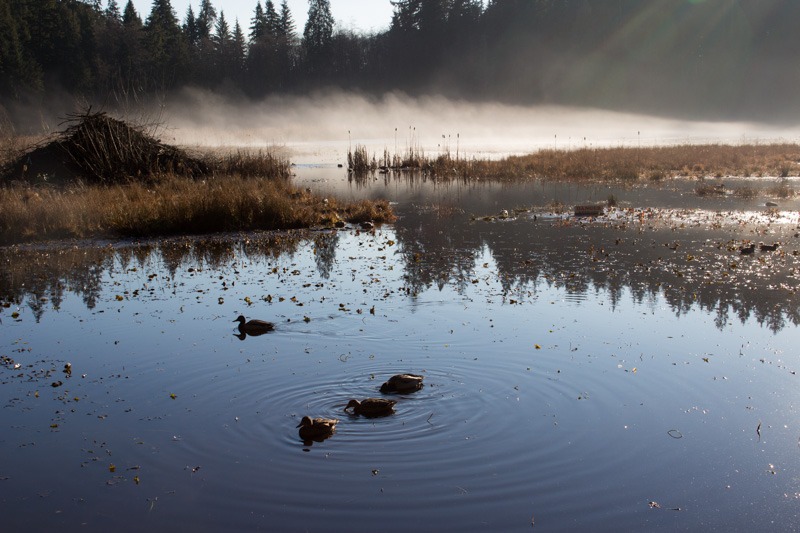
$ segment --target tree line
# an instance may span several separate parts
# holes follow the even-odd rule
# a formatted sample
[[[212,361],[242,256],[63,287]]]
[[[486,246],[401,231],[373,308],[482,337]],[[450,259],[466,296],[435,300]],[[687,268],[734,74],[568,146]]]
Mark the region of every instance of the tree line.
[[[383,32],[366,34],[338,26],[333,19],[329,0],[308,0],[308,22],[299,30],[286,1],[255,0],[250,21],[231,20],[209,0],[200,0],[196,12],[192,6],[179,18],[169,0],[153,0],[149,14],[138,13],[130,0],[123,5],[114,0],[0,0],[0,95],[4,102],[33,103],[63,92],[90,100],[165,94],[188,85],[257,98],[268,94],[303,92],[332,87],[378,94],[391,90],[518,103],[559,103],[709,115],[772,113],[778,115],[800,110],[793,88],[800,80],[800,33],[794,29],[800,18],[800,2],[789,0],[649,0],[394,0],[391,26]]]

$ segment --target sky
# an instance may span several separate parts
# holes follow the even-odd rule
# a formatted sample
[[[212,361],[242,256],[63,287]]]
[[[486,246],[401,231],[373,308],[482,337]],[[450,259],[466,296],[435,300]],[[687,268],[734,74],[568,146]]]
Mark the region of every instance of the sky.
[[[344,27],[365,32],[385,30],[389,27],[393,10],[390,0],[330,0],[331,10],[335,20]],[[257,0],[211,0],[218,13],[222,10],[232,29],[236,18],[247,35]],[[293,17],[298,36],[302,35],[308,12],[308,0],[288,0],[288,5]],[[172,6],[181,24],[191,3],[195,16],[199,10],[200,0],[171,0]],[[144,21],[152,8],[152,0],[133,0],[134,6]],[[272,0],[278,10],[282,0]],[[127,0],[117,0],[122,9]],[[260,0],[263,8],[265,0]],[[104,8],[107,2],[103,1]]]

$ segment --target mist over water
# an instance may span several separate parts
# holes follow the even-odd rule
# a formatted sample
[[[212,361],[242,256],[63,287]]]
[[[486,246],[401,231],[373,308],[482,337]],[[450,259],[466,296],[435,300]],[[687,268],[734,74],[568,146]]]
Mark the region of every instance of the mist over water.
[[[410,97],[401,93],[388,93],[378,99],[356,93],[332,92],[310,96],[274,96],[257,102],[230,98],[194,89],[185,91],[166,106],[163,118],[166,125],[165,140],[182,145],[204,147],[240,147],[259,148],[271,145],[285,145],[304,162],[330,163],[333,156],[339,157],[342,148],[361,143],[373,151],[405,152],[411,145],[432,154],[443,150],[482,157],[497,157],[509,154],[525,153],[545,148],[567,149],[613,146],[640,146],[707,143],[798,142],[800,127],[785,128],[764,123],[695,121],[594,109],[557,106],[524,106],[448,99],[442,96]]]

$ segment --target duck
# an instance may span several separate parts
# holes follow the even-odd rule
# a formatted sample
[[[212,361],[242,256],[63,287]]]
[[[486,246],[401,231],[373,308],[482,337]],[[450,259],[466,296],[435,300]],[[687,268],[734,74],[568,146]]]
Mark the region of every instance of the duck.
[[[246,335],[257,336],[274,330],[274,324],[263,320],[254,319],[247,321],[243,315],[240,315],[234,322],[239,322],[238,329],[241,335]]]
[[[742,246],[739,250],[741,255],[749,255],[754,253],[756,244],[752,243],[750,245],[746,246]]]
[[[393,376],[380,387],[380,391],[383,393],[408,393],[422,389],[424,376],[410,374],[399,374]]]
[[[759,249],[762,251],[776,251],[780,245],[780,243],[776,242],[772,244],[766,244],[762,242],[762,243],[759,244]]]
[[[352,407],[354,415],[362,415],[368,417],[386,416],[394,412],[394,405],[398,402],[395,400],[389,400],[381,398],[368,398],[360,401],[355,399],[350,400],[344,410],[347,412]]]
[[[321,441],[331,436],[336,431],[336,425],[339,421],[338,419],[316,418],[312,418],[308,416],[304,416],[296,427],[299,428],[299,437],[305,441]]]

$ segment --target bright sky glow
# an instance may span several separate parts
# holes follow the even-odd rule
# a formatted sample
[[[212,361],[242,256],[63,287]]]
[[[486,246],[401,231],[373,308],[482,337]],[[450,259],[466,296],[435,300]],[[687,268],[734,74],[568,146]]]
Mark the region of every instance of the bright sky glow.
[[[393,11],[390,0],[330,0],[331,8],[334,18],[340,26],[364,32],[380,31],[389,27]],[[231,28],[237,18],[243,30],[247,34],[256,4],[256,0],[211,0],[218,14],[222,10]],[[307,18],[308,0],[288,0],[288,5],[293,17],[298,36],[301,36]],[[200,0],[171,0],[171,4],[180,22],[183,23],[190,3],[195,14],[199,11]],[[133,0],[133,4],[143,21],[147,18],[152,6],[152,0]],[[117,0],[122,10],[128,0]],[[272,0],[279,10],[281,0]],[[107,0],[103,0],[103,6],[107,5]],[[265,0],[261,0],[262,8]]]

